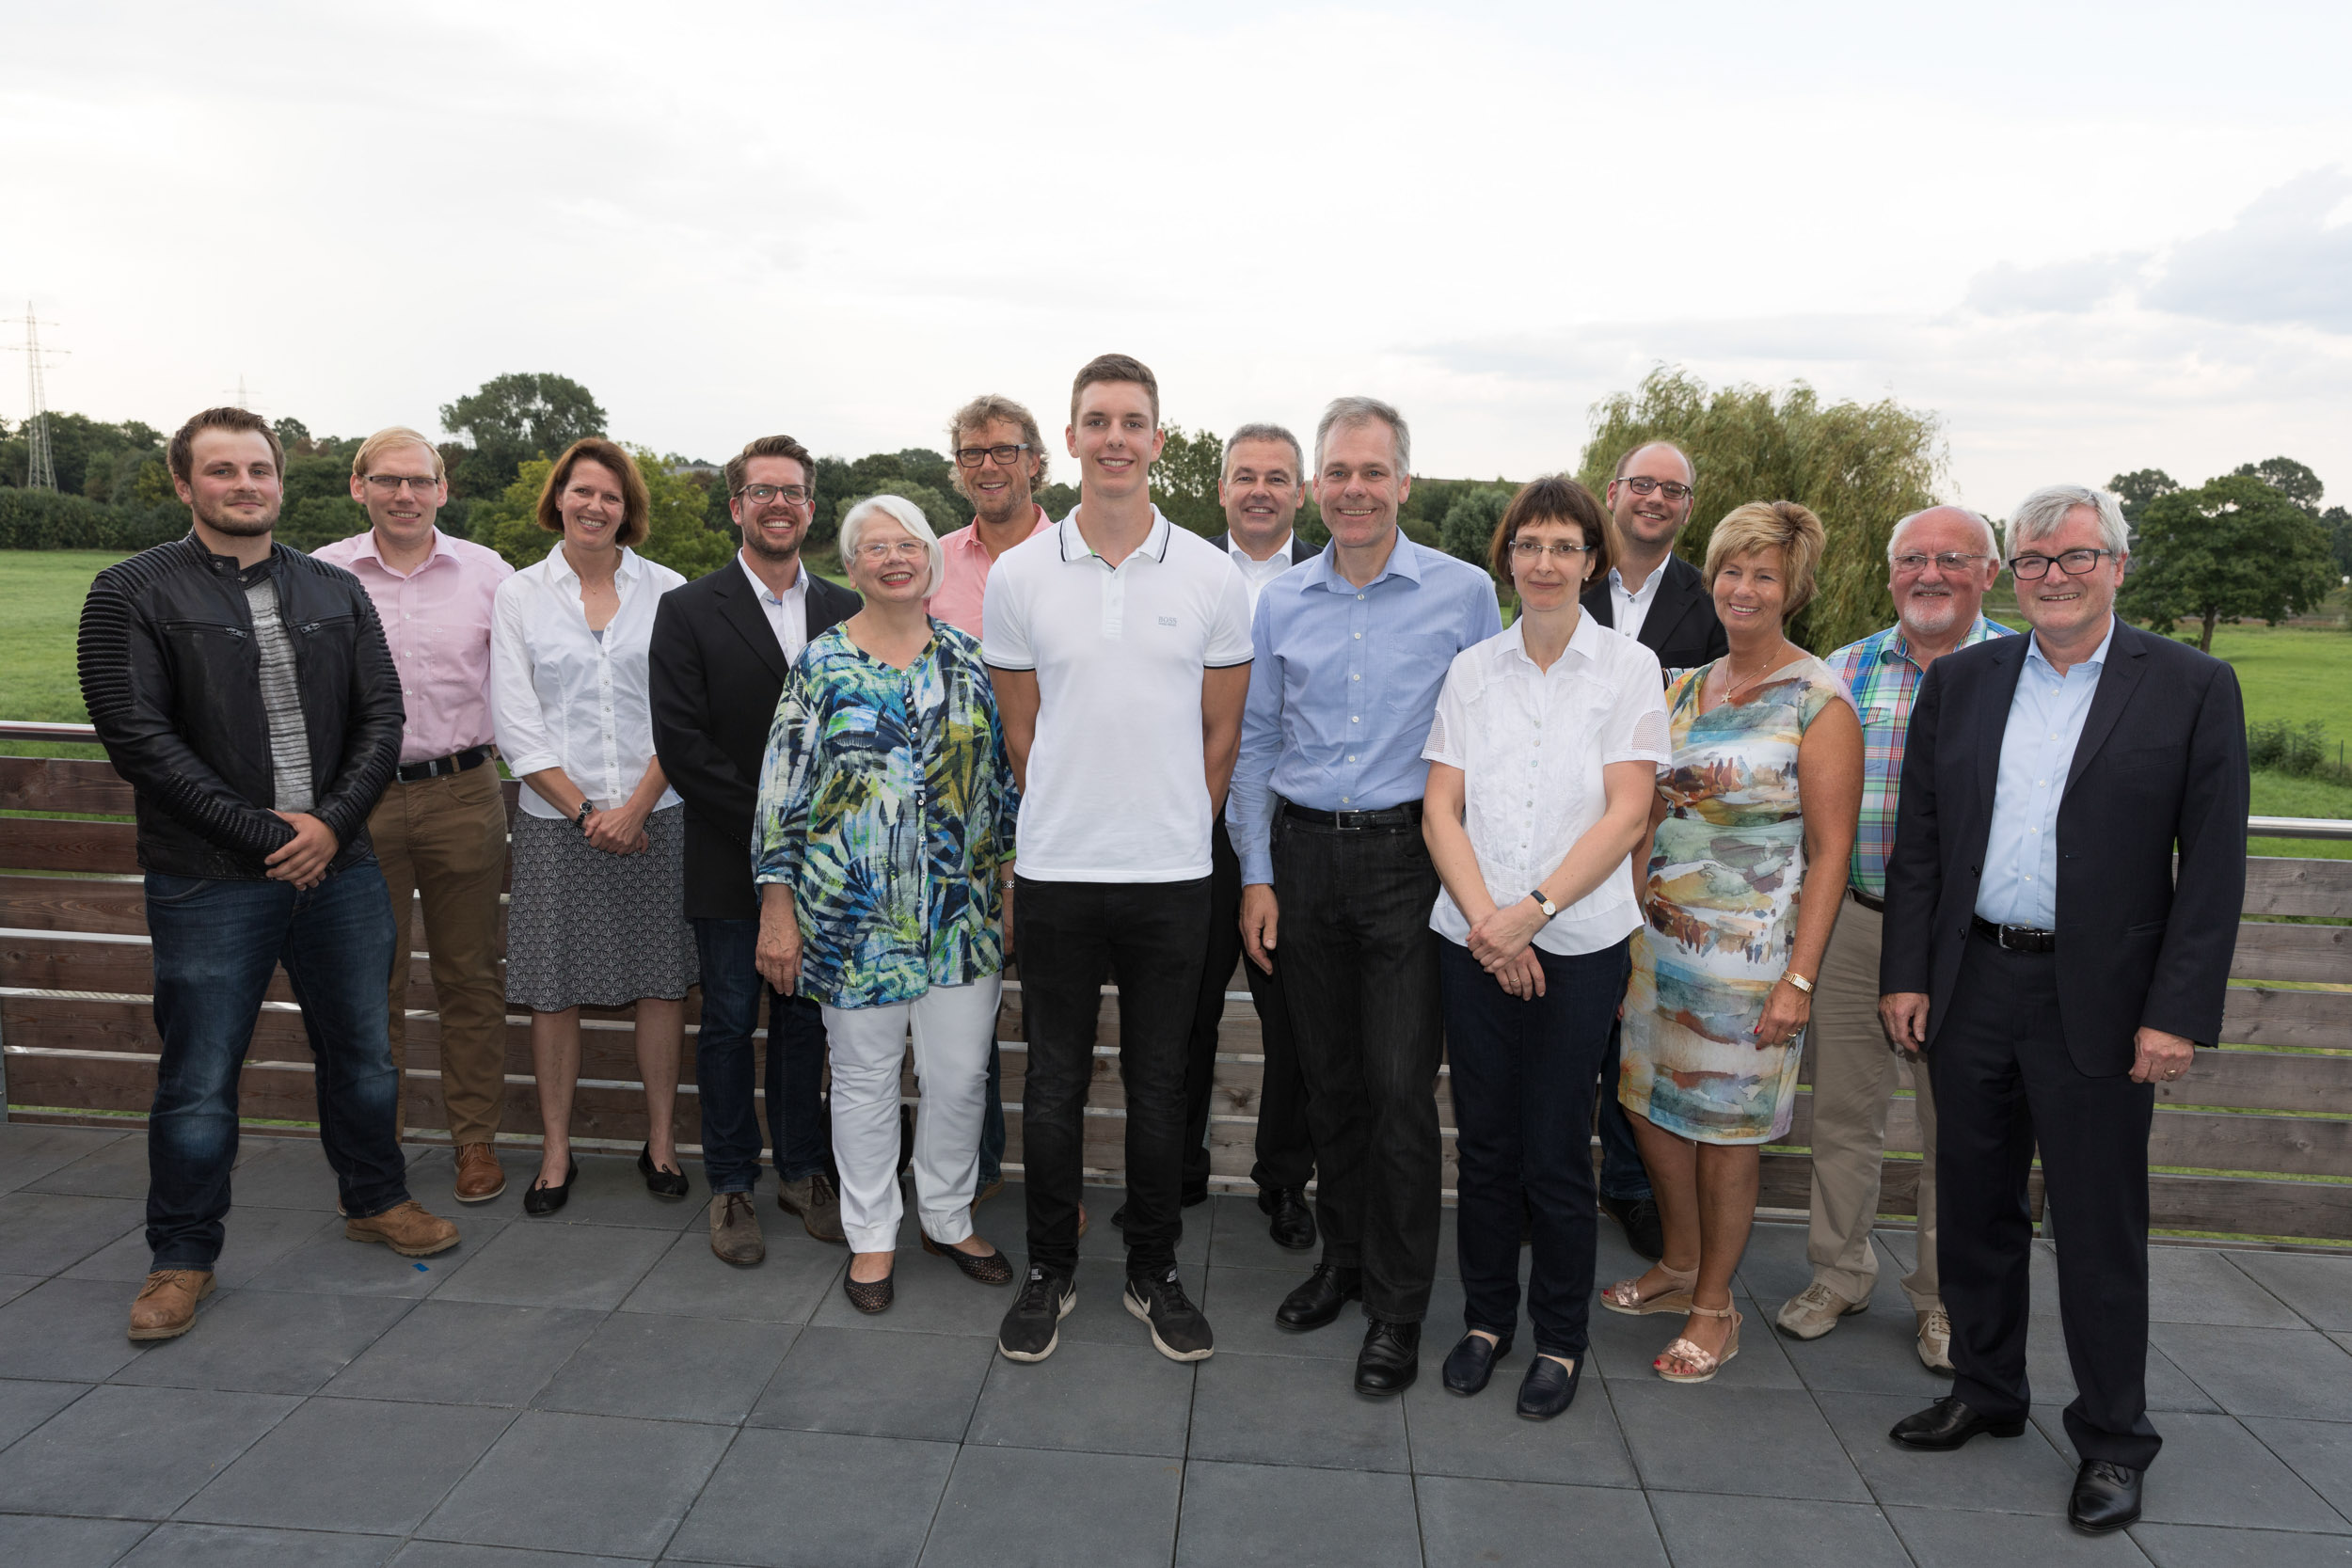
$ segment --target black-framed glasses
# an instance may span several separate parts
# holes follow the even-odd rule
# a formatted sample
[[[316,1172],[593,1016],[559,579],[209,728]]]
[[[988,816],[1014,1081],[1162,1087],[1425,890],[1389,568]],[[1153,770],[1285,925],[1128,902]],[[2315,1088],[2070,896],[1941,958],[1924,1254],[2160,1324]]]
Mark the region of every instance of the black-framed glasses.
[[[439,480],[432,476],[421,476],[373,473],[364,476],[365,483],[377,493],[388,498],[397,495],[404,486],[420,495],[426,493],[439,483]]]
[[[1514,540],[1510,548],[1514,558],[1524,562],[1533,562],[1548,553],[1557,562],[1564,565],[1571,564],[1581,556],[1590,551],[1594,546],[1588,545],[1556,542],[1548,546],[1541,540],[1522,537]]]
[[[2092,572],[2101,558],[2112,556],[2114,552],[2104,548],[2077,548],[2062,552],[2055,557],[2039,554],[2026,554],[2010,559],[2009,565],[2015,578],[2022,580],[2035,580],[2045,577],[2054,561],[2067,576],[2079,577]]]
[[[786,485],[750,484],[736,492],[738,497],[747,499],[755,505],[764,505],[779,499],[792,506],[806,505],[813,498],[813,490],[803,485]]]
[[[1892,563],[1898,573],[1911,575],[1924,571],[1931,561],[1945,574],[1957,575],[1971,568],[1978,562],[1993,558],[1978,553],[1957,552],[1938,552],[1931,555],[1924,553],[1907,553],[1894,557]]]
[[[957,448],[953,454],[958,465],[965,468],[978,468],[986,459],[993,459],[999,467],[1009,467],[1018,460],[1021,454],[1032,449],[1028,442]]]
[[[1645,497],[1661,491],[1670,499],[1678,500],[1689,499],[1693,493],[1692,486],[1676,482],[1659,480],[1645,476],[1623,478],[1620,482],[1628,486],[1638,496]]]

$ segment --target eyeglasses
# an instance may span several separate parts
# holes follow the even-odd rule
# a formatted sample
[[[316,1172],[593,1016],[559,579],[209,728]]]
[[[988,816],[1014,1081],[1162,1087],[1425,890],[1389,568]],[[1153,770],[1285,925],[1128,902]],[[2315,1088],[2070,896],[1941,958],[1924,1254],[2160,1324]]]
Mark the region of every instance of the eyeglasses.
[[[1924,571],[1931,561],[1945,574],[1956,575],[1969,569],[1977,562],[1993,558],[1981,554],[1959,552],[1939,552],[1932,555],[1922,553],[1908,553],[1893,558],[1892,563],[1898,574],[1912,575]]]
[[[1661,490],[1669,499],[1680,500],[1690,498],[1693,492],[1692,486],[1675,482],[1658,480],[1645,476],[1624,478],[1619,482],[1629,487],[1636,495],[1645,497]]]
[[[778,499],[796,507],[807,504],[813,499],[813,491],[808,487],[801,485],[777,486],[765,484],[751,484],[735,493],[739,497],[749,500],[755,505],[764,505]]]
[[[388,498],[397,495],[404,486],[420,495],[426,493],[441,482],[431,476],[379,474],[364,475],[366,483],[378,494]]]
[[[964,468],[977,468],[985,459],[993,459],[999,467],[1009,467],[1016,462],[1021,454],[1031,450],[1029,442],[1013,444],[1002,444],[986,447],[964,447],[957,449],[954,455],[958,464]]]
[[[902,540],[889,543],[877,542],[861,545],[855,554],[867,562],[878,564],[893,559],[920,560],[927,554],[927,546],[919,541]]]
[[[2009,564],[2015,578],[2022,580],[2036,580],[2045,577],[2054,561],[2067,576],[2080,577],[2092,571],[2101,558],[2111,556],[2114,552],[2106,549],[2079,548],[2065,551],[2055,557],[2038,554],[2026,554],[2011,559]]]
[[[1515,559],[1532,562],[1548,553],[1556,561],[1565,565],[1573,562],[1577,557],[1593,549],[1592,545],[1555,543],[1548,546],[1540,540],[1525,538],[1514,539],[1512,546],[1512,554]]]

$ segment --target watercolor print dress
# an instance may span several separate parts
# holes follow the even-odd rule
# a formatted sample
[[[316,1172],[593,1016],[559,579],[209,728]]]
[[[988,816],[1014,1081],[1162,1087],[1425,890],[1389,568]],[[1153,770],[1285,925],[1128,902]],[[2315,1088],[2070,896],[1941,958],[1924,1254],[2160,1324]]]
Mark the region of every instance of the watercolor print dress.
[[[1771,990],[1790,960],[1804,864],[1798,779],[1799,746],[1810,723],[1832,702],[1849,700],[1833,671],[1804,655],[1773,673],[1743,702],[1699,712],[1702,690],[1712,664],[1681,673],[1667,690],[1672,764],[1659,784],[1670,806],[1653,842],[1645,892],[1645,924],[1631,938],[1631,975],[1624,1007],[1619,1097],[1624,1107],[1683,1137],[1717,1144],[1762,1144],[1788,1132],[1804,1042],[1802,1030],[1781,1046],[1759,1046],[1753,1036]]]

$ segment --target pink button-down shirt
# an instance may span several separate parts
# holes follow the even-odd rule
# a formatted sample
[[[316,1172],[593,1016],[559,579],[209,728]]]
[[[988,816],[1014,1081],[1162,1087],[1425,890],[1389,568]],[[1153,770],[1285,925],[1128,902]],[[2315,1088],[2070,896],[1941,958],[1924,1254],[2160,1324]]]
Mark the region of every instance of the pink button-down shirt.
[[[451,536],[435,530],[433,555],[405,577],[383,563],[373,530],[319,548],[314,557],[355,573],[377,609],[402,685],[406,716],[401,757],[402,764],[429,760],[491,743],[494,737],[488,697],[492,609],[498,588],[515,570],[492,549]]]
[[[961,629],[977,639],[983,635],[982,611],[985,587],[993,560],[977,533],[976,525],[968,525],[940,539],[945,560],[945,572],[938,589],[926,602],[930,616]],[[1056,526],[1040,505],[1030,537],[1048,531]]]

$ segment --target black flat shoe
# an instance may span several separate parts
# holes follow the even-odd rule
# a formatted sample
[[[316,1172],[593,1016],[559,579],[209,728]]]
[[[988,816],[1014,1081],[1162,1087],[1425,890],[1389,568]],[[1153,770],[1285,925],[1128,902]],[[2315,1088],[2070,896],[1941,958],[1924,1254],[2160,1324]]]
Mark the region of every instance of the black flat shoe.
[[[1442,1370],[1442,1385],[1452,1393],[1468,1397],[1481,1392],[1489,1381],[1495,1362],[1510,1351],[1513,1340],[1507,1334],[1498,1341],[1490,1341],[1478,1333],[1466,1333],[1445,1360]]]
[[[1519,1388],[1516,1406],[1518,1417],[1535,1420],[1547,1420],[1565,1413],[1573,1402],[1587,1356],[1578,1356],[1571,1367],[1565,1367],[1547,1354],[1535,1354]]]
[[[1302,1332],[1325,1327],[1336,1320],[1345,1303],[1361,1299],[1361,1270],[1324,1262],[1317,1265],[1308,1279],[1290,1292],[1279,1306],[1274,1316],[1279,1327]]]
[[[1261,1190],[1257,1201],[1259,1210],[1269,1218],[1268,1232],[1271,1240],[1287,1250],[1298,1251],[1311,1250],[1317,1243],[1317,1229],[1312,1212],[1307,1205],[1303,1188],[1286,1187]]]
[[[568,1200],[568,1192],[580,1174],[577,1160],[568,1161],[565,1180],[561,1185],[551,1186],[536,1183],[525,1192],[522,1210],[527,1215],[542,1216],[553,1213],[563,1208]]]
[[[691,1184],[682,1171],[668,1171],[658,1166],[650,1159],[649,1144],[642,1148],[637,1163],[649,1191],[659,1197],[676,1199],[688,1196]]]
[[[1354,1386],[1359,1394],[1386,1397],[1403,1393],[1418,1379],[1421,1323],[1391,1322],[1375,1318],[1371,1321],[1355,1366]]]
[[[2137,1522],[2141,1514],[2143,1471],[2106,1461],[2093,1459],[2081,1464],[2069,1503],[2068,1519],[2074,1528],[2086,1534],[2106,1534]]]
[[[1979,1433],[2007,1438],[2023,1434],[2024,1419],[1995,1420],[1978,1413],[1955,1396],[1947,1396],[1926,1409],[1898,1421],[1888,1434],[1895,1441],[1910,1448],[1939,1451],[1958,1449]]]
[[[895,1263],[893,1273],[877,1281],[862,1282],[850,1278],[845,1270],[844,1291],[851,1305],[862,1313],[874,1316],[887,1310],[895,1298]]]
[[[967,1277],[984,1285],[997,1287],[1009,1285],[1014,1276],[1011,1266],[1001,1252],[993,1250],[984,1255],[970,1255],[954,1246],[936,1243],[927,1234],[922,1237],[923,1251],[947,1259]]]

